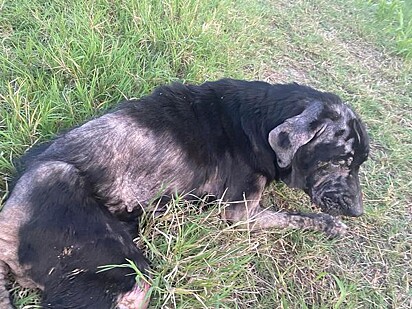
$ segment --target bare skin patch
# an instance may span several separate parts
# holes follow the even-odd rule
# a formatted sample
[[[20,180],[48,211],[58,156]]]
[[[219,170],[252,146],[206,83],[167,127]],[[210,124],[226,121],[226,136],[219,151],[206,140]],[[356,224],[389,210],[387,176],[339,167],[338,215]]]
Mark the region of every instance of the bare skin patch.
[[[149,302],[149,292],[150,286],[147,282],[143,282],[135,285],[132,290],[126,293],[119,296],[117,302],[116,309],[147,309]]]

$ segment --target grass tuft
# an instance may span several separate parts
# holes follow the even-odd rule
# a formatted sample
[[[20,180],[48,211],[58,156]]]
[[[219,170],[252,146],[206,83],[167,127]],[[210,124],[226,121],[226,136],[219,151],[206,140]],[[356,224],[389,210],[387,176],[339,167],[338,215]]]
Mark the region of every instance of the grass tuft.
[[[383,25],[385,31],[395,42],[396,49],[397,53],[406,57],[411,58],[412,56],[412,4],[410,1],[394,0],[386,1],[388,0],[369,0],[369,1],[375,10],[377,19],[380,24]]]

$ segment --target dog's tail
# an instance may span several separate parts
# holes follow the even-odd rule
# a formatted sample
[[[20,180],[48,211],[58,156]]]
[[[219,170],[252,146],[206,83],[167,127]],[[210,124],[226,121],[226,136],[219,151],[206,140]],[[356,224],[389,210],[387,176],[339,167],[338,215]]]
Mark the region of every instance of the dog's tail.
[[[133,290],[136,284],[134,276],[126,276],[133,272],[125,267],[115,267],[103,272],[98,272],[100,266],[125,264],[127,259],[131,260],[143,273],[147,267],[147,263],[142,253],[135,245],[121,222],[112,215],[95,195],[92,186],[83,174],[71,164],[58,161],[44,161],[30,168],[19,180],[7,204],[17,203],[21,205],[27,205],[28,217],[19,229],[18,259],[20,264],[29,270],[28,277],[44,288],[42,304],[44,308],[111,308],[119,296]]]

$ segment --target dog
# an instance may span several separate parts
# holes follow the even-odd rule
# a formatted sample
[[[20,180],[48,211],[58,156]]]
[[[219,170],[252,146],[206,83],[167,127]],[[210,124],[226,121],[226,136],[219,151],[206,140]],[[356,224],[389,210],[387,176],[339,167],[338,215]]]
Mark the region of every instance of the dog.
[[[286,228],[300,228],[322,231],[330,235],[338,235],[345,232],[346,226],[335,217],[339,215],[357,217],[363,214],[362,197],[358,173],[360,165],[367,159],[369,150],[368,136],[363,124],[355,112],[337,96],[294,83],[273,85],[264,82],[223,79],[198,85],[174,84],[157,88],[153,93],[138,100],[126,101],[102,116],[91,120],[30,151],[23,159],[24,171],[18,179],[0,214],[0,302],[1,308],[11,308],[5,284],[7,272],[11,272],[22,286],[39,288],[43,291],[41,303],[44,308],[117,308],[126,309],[147,307],[149,287],[147,283],[136,284],[133,276],[127,276],[128,270],[120,267],[99,273],[99,266],[123,264],[126,258],[134,262],[143,274],[148,268],[148,262],[133,242],[139,217],[156,196],[159,203],[166,203],[175,193],[190,194],[200,197],[207,195],[227,204],[222,215],[229,222],[247,222],[251,229]],[[303,189],[323,212],[305,214],[281,212],[262,208],[259,203],[263,191],[272,181],[282,181],[291,187]]]

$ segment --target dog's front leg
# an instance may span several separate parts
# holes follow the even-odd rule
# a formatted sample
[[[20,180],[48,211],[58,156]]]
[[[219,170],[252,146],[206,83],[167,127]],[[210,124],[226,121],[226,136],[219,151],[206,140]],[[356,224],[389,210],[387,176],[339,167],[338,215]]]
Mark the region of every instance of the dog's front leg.
[[[241,223],[241,225],[246,226],[252,230],[267,229],[274,228],[279,229],[283,229],[287,228],[311,230],[323,232],[330,236],[336,236],[346,234],[347,226],[335,218],[327,214],[321,213],[313,213],[305,214],[281,212],[275,210],[271,208],[264,208],[260,206],[259,202],[266,183],[265,177],[253,177],[254,181],[252,186],[250,181],[247,182],[249,185],[248,189],[239,194],[244,196],[241,201],[239,197],[236,202],[231,202],[225,207],[223,215],[225,219],[233,223]]]
[[[255,207],[250,203],[242,202],[227,206],[224,214],[226,219],[234,223],[243,223],[252,230],[267,229],[273,228],[280,229],[290,228],[295,229],[313,230],[323,232],[330,236],[335,236],[344,235],[347,230],[347,226],[337,219],[327,214],[319,213],[314,213],[302,214],[296,213],[278,212],[272,209],[268,208],[265,209],[259,206]]]
[[[311,230],[323,232],[330,236],[336,236],[345,234],[347,230],[347,226],[337,219],[327,214],[319,213],[311,213],[305,214],[281,212],[276,212],[270,209],[264,209],[260,207],[255,209],[255,213],[250,215],[250,219],[251,223],[249,224],[252,229],[285,228]]]

